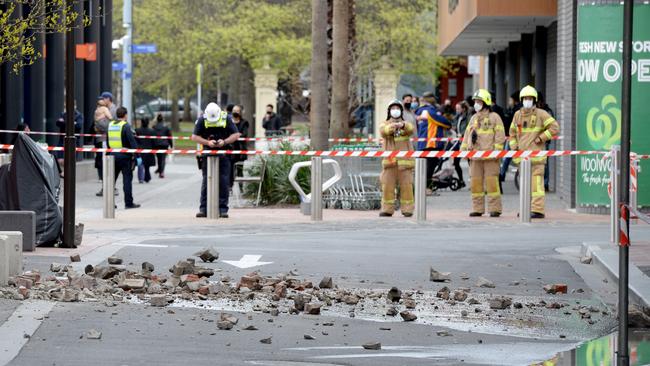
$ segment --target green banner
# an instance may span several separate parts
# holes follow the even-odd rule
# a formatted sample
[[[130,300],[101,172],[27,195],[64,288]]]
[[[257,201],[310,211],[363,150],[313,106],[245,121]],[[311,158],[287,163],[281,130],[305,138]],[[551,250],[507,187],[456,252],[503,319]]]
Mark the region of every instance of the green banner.
[[[589,3],[578,6],[577,43],[577,68],[576,72],[577,94],[577,150],[609,150],[612,145],[620,144],[621,123],[622,53],[623,14],[623,5],[593,5]],[[631,128],[631,151],[641,154],[650,154],[650,21],[650,4],[639,4],[634,6],[632,69]],[[606,190],[609,182],[611,161],[597,156],[578,156],[576,178],[578,206],[602,206],[611,203]],[[650,162],[644,159],[641,164],[642,171],[639,175],[638,205],[650,206]]]

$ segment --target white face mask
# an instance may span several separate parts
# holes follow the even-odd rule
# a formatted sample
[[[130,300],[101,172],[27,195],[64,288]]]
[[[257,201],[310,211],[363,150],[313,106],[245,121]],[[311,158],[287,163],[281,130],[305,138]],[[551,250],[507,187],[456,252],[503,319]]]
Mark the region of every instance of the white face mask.
[[[391,109],[390,112],[391,117],[392,117],[396,119],[400,117],[402,113],[401,110],[397,109]]]
[[[476,112],[480,112],[483,107],[484,106],[480,103],[476,102],[474,104],[474,108]]]
[[[525,99],[527,100],[523,100],[523,108],[529,109],[533,107],[533,101],[529,99]]]

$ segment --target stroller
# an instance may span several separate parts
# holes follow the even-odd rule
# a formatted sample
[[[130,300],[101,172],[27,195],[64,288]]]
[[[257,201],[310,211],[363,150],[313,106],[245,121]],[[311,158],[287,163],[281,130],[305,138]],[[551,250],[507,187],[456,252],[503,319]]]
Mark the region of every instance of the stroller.
[[[433,192],[442,189],[448,188],[454,191],[459,190],[461,186],[460,180],[454,176],[455,171],[452,158],[441,158],[434,170],[431,181],[428,186]],[[458,150],[460,141],[456,139],[445,142],[445,151],[449,151]],[[456,137],[455,135],[450,137]]]

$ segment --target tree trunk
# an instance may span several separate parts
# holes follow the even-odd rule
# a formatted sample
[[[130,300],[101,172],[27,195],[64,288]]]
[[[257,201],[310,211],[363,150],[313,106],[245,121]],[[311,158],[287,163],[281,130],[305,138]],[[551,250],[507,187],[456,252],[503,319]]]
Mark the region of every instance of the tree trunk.
[[[328,56],[327,33],[327,3],[321,0],[312,0],[312,44],[311,75],[310,126],[311,148],[317,150],[323,150],[328,148],[328,119],[329,115],[328,100]]]
[[[191,113],[191,109],[190,98],[187,96],[185,96],[184,99],[183,116],[182,120],[185,121],[192,121]]]
[[[333,44],[332,67],[332,99],[331,124],[330,128],[332,137],[336,138],[347,137],[349,129],[349,115],[348,111],[349,105],[349,51],[348,47],[349,41],[349,6],[347,0],[334,0],[333,7]]]
[[[241,68],[242,68],[239,79],[240,85],[241,85],[238,104],[243,105],[243,118],[249,121],[250,125],[249,133],[250,137],[255,136],[255,123],[254,119],[255,101],[255,97],[254,76],[253,71],[250,65],[246,60],[242,60]]]
[[[172,129],[175,133],[180,131],[179,116],[178,99],[179,100],[177,93],[174,92],[171,97],[171,123]]]

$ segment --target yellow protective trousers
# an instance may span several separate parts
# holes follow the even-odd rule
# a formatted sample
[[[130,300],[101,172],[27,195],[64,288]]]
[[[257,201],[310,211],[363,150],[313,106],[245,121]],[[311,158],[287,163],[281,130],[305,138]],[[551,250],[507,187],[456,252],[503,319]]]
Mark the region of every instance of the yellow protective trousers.
[[[391,214],[395,212],[396,189],[399,184],[400,207],[403,214],[412,214],[414,210],[413,170],[411,166],[399,166],[396,165],[388,167],[384,167],[381,173],[380,179],[382,186],[382,195],[381,212]]]
[[[487,200],[488,212],[495,212],[502,213],[502,208],[501,195],[499,185],[500,162],[496,159],[488,159],[484,160],[471,160],[470,165],[472,203],[472,212],[485,213],[485,197],[487,194]]]

